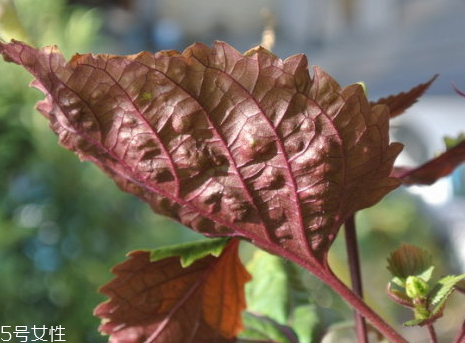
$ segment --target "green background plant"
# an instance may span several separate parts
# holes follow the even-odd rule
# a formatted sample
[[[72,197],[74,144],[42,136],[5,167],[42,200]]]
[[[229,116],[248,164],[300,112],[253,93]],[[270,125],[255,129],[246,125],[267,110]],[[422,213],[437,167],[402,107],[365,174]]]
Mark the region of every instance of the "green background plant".
[[[120,261],[126,252],[139,248],[150,248],[196,237],[191,231],[183,229],[172,221],[155,215],[135,198],[121,192],[91,164],[79,162],[76,158],[57,145],[55,136],[48,131],[46,120],[38,116],[34,109],[35,103],[42,98],[40,93],[25,86],[32,80],[21,68],[0,63],[0,215],[0,325],[55,326],[62,324],[67,342],[103,342],[107,340],[97,332],[99,320],[92,316],[93,308],[105,298],[96,291],[111,278],[110,267]],[[39,46],[56,43],[67,56],[78,51],[95,51],[97,44],[101,49],[106,40],[99,32],[102,17],[97,10],[70,6],[60,0],[17,0],[16,4],[19,16],[33,42]],[[56,168],[58,164],[66,167]]]

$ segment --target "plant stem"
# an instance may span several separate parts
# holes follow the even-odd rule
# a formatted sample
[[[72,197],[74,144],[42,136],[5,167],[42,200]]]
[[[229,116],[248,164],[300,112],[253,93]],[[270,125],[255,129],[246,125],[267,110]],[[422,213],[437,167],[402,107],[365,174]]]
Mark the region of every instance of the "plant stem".
[[[305,257],[300,256],[290,249],[286,249],[280,246],[275,246],[262,238],[258,236],[256,245],[266,248],[277,255],[288,259],[300,265],[314,275],[324,282],[346,301],[350,306],[361,314],[367,320],[382,334],[393,343],[410,343],[405,339],[399,333],[370,308],[362,299],[343,283],[332,271],[328,263],[326,254],[318,258],[312,254]]]
[[[454,339],[453,343],[465,343],[465,321],[464,321],[455,338]]]
[[[348,257],[348,261],[353,291],[363,300],[363,290],[361,272],[357,238],[356,234],[355,215],[351,215],[344,224],[345,228],[345,235],[346,249]],[[359,343],[368,343],[367,328],[365,319],[358,311],[354,311],[354,316],[355,320],[357,337]]]
[[[433,324],[428,324],[427,327],[430,337],[431,343],[438,343],[437,337]]]
[[[393,328],[387,323],[376,313],[357,295],[342,282],[332,271],[328,265],[325,265],[325,273],[320,273],[319,277],[325,282],[357,311],[368,320],[372,323],[372,325],[378,329],[377,330],[393,343],[408,343],[408,341],[404,338]]]

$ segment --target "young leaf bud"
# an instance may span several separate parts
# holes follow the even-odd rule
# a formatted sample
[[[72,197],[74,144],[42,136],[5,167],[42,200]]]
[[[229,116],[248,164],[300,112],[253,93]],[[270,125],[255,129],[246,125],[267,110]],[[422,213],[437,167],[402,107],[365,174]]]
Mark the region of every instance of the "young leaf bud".
[[[410,298],[415,299],[425,299],[430,289],[430,287],[427,282],[422,279],[422,278],[415,276],[408,276],[406,280],[405,286],[406,288],[406,293]]]

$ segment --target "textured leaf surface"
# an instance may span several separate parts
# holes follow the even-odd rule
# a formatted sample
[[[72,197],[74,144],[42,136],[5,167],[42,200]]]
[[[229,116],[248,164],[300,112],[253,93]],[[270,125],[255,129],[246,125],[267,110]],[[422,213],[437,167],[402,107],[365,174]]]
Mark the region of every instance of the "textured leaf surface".
[[[241,313],[245,306],[244,283],[251,279],[238,258],[238,241],[232,240],[219,257],[209,255],[194,262],[188,267],[182,268],[179,256],[168,257],[154,262],[150,262],[150,251],[137,251],[130,253],[128,260],[117,266],[113,270],[117,277],[102,288],[101,292],[109,296],[110,300],[99,305],[94,313],[103,319],[100,330],[110,336],[110,343],[162,343],[210,342],[220,343],[233,342],[235,337],[242,329]]]
[[[68,64],[54,46],[37,50],[18,42],[7,44],[0,43],[0,51],[6,59],[24,66],[37,80],[32,84],[46,94],[46,99],[38,104],[38,109],[48,118],[62,145],[78,154],[80,158],[94,162],[114,179],[122,189],[135,194],[149,203],[156,212],[169,216],[208,236],[239,236],[250,240],[261,247],[300,262],[321,264],[342,223],[355,211],[372,205],[400,183],[390,176],[393,162],[401,149],[401,144],[388,144],[389,109],[383,105],[371,105],[359,84],[342,88],[328,75],[316,66],[311,77],[305,56],[297,55],[283,61],[262,48],[243,56],[225,43],[217,42],[210,48],[201,44],[194,44],[183,52],[165,51],[154,54],[146,52],[130,56],[94,55],[75,55]]]
[[[419,184],[426,185],[432,184],[440,178],[451,174],[455,169],[457,167],[465,161],[465,141],[462,141],[437,157],[416,168],[396,168],[393,175],[401,179],[404,184],[409,185]]]
[[[436,75],[427,82],[420,84],[408,91],[404,92],[384,98],[382,98],[372,103],[373,105],[378,104],[383,104],[387,105],[390,109],[390,117],[392,118],[398,116],[402,114],[418,100],[427,90],[436,79],[439,75]]]

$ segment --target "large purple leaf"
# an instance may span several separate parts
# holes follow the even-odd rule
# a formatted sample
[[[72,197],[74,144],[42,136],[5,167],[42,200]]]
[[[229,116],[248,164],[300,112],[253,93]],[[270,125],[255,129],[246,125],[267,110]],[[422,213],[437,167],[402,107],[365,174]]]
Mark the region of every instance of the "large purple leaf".
[[[342,88],[328,75],[316,66],[313,77],[309,75],[306,57],[298,54],[283,61],[261,47],[250,54],[242,55],[225,43],[216,42],[212,48],[196,43],[183,52],[163,51],[155,54],[144,52],[129,56],[97,55],[75,55],[68,64],[54,46],[37,50],[19,42],[0,44],[0,51],[6,59],[24,66],[37,80],[32,84],[46,94],[46,99],[38,104],[38,109],[48,118],[62,145],[98,165],[124,190],[135,194],[149,203],[156,212],[169,216],[208,236],[236,236],[246,238],[261,247],[297,261],[321,264],[326,258],[326,254],[342,223],[357,210],[373,205],[388,192],[399,185],[399,180],[390,176],[394,160],[402,148],[400,144],[388,144],[389,109],[384,105],[371,105],[359,84]]]

